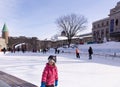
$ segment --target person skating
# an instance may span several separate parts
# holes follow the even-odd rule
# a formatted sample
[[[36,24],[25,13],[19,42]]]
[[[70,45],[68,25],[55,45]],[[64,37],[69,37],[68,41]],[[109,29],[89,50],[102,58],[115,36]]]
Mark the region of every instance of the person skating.
[[[46,65],[42,74],[41,85],[40,87],[55,87],[56,86],[57,87],[58,83],[58,72],[57,67],[55,63],[56,63],[56,56],[50,55],[48,58],[48,63],[46,63]]]
[[[76,48],[76,58],[80,58],[80,53],[79,55],[80,52],[78,48]]]
[[[88,51],[89,55],[89,59],[92,59],[93,50],[92,47],[89,47]]]

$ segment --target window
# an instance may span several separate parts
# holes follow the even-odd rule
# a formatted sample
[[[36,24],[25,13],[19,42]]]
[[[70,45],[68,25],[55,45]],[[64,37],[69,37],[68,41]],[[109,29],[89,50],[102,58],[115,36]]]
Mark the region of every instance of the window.
[[[107,21],[106,23],[107,27],[109,25],[109,21]]]
[[[104,23],[102,21],[102,27],[104,27]]]
[[[117,18],[115,22],[116,26],[118,26],[118,20]]]
[[[98,25],[98,29],[100,27],[99,23]]]
[[[110,22],[110,32],[113,32],[114,28],[114,20],[113,18]]]
[[[94,27],[95,28],[96,28],[95,24]]]

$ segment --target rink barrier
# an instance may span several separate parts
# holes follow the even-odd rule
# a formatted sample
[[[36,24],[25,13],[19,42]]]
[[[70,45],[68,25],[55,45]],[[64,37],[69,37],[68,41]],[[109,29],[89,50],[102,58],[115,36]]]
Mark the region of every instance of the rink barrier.
[[[101,54],[100,54],[97,53],[93,55],[97,55],[106,57],[119,58],[120,58],[120,55],[112,54]]]
[[[105,58],[109,57],[116,58],[120,58],[120,53],[107,54],[106,52],[106,54],[100,53],[95,53],[92,55],[104,56]],[[67,51],[69,52],[65,52],[63,53],[75,54],[75,52],[71,52]],[[82,52],[80,54],[88,55],[88,53]]]

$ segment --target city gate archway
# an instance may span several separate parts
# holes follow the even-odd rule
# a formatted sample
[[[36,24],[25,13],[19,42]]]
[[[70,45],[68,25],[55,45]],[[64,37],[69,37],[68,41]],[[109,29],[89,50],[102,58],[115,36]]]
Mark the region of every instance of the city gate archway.
[[[20,44],[23,44],[24,42],[24,45],[22,45],[25,49],[27,51],[37,50],[40,49],[39,44],[37,38],[34,37],[34,38],[18,37],[9,37],[9,39],[8,48],[15,49],[15,45],[16,46]]]

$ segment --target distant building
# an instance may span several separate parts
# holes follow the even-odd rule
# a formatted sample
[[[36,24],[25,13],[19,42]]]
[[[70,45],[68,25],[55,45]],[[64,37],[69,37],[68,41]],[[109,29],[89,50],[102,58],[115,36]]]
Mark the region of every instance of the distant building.
[[[82,40],[81,41],[80,43],[86,43],[93,42],[93,37],[92,33],[86,33],[88,34],[83,34],[78,37]]]
[[[120,2],[118,2],[116,6],[114,7],[116,8],[111,9],[110,12],[109,17],[103,19],[93,22],[92,26],[93,40],[93,41],[98,42],[103,42],[106,38],[107,41],[111,40],[116,41],[120,41]]]
[[[61,36],[66,36],[66,35],[65,31],[62,31],[61,34]]]

